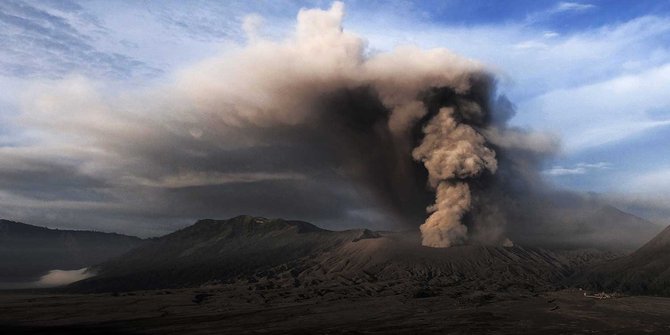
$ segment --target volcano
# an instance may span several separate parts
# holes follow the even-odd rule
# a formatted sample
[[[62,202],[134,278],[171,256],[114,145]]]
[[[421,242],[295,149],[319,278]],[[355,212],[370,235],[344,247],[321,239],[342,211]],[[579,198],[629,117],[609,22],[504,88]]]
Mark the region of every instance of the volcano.
[[[240,216],[227,220],[202,220],[191,226],[158,239],[114,260],[106,262],[92,269],[98,276],[71,285],[68,289],[81,292],[102,291],[122,291],[232,284],[273,287],[289,287],[297,290],[318,291],[324,288],[342,290],[341,295],[374,294],[398,294],[434,295],[458,287],[456,291],[481,290],[502,292],[512,290],[546,290],[554,286],[570,273],[571,261],[563,256],[540,248],[473,246],[461,246],[449,248],[433,248],[421,246],[419,233],[377,232],[365,229],[338,231],[325,230],[306,222],[245,216]]]
[[[566,288],[573,276],[622,254],[594,249],[553,250],[536,247],[470,245],[436,248],[422,246],[419,232],[392,232],[361,229],[334,231],[323,229],[307,222],[247,216],[240,216],[225,220],[203,220],[166,236],[148,241],[125,254],[89,268],[94,276],[42,294],[9,293],[0,296],[3,307],[0,325],[14,333],[110,333],[192,333],[196,334],[261,332],[281,334],[290,333],[390,333],[409,334],[429,326],[427,333],[516,333],[533,334],[558,330],[604,332],[625,329],[663,329],[668,313],[650,313],[655,310],[666,311],[668,303],[647,297],[616,299],[596,304],[577,289]],[[630,257],[663,253],[670,240],[666,232]],[[594,315],[603,322],[593,324]]]

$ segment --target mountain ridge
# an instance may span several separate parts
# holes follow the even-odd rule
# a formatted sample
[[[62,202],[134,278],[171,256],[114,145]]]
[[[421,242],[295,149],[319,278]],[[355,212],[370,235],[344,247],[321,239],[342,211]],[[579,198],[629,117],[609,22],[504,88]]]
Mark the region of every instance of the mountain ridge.
[[[32,281],[52,270],[74,270],[93,265],[118,256],[145,242],[141,238],[115,233],[98,232],[85,230],[64,230],[36,226],[14,221],[0,219],[0,282]]]
[[[118,291],[201,286],[228,283],[239,285],[267,285],[309,290],[313,288],[352,289],[348,283],[358,282],[372,292],[388,292],[392,287],[401,292],[437,292],[455,285],[470,288],[469,279],[493,290],[506,290],[510,288],[531,289],[550,286],[568,276],[570,261],[564,257],[538,248],[478,246],[461,246],[443,249],[421,246],[419,233],[376,232],[366,229],[332,231],[301,221],[240,216],[225,220],[200,220],[194,224],[135,249],[121,257],[93,267],[96,276],[70,285],[67,290],[81,292]]]
[[[100,234],[114,236],[127,237],[135,239],[142,239],[142,238],[135,236],[114,232],[108,232],[85,229],[67,229],[55,228],[39,226],[28,224],[22,222],[4,219],[0,219],[0,234],[6,233],[12,230],[15,232],[28,232],[32,233],[48,231],[55,232],[66,232],[85,233]]]

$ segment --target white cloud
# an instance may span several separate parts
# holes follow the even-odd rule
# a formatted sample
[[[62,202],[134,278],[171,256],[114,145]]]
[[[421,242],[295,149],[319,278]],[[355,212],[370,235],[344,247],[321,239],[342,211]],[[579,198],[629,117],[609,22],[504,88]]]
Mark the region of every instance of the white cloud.
[[[547,39],[556,37],[560,36],[560,34],[556,32],[552,31],[545,31],[542,36]]]
[[[670,18],[645,16],[628,21],[564,34],[521,22],[491,25],[456,26],[432,23],[421,18],[420,14],[396,4],[383,8],[359,8],[352,10],[345,22],[345,30],[351,30],[367,37],[371,50],[388,50],[400,44],[416,44],[423,47],[447,47],[461,54],[479,59],[489,64],[502,74],[504,91],[521,107],[515,122],[533,127],[545,127],[558,111],[568,118],[583,114],[584,108],[576,111],[564,102],[552,101],[552,110],[539,110],[535,104],[539,96],[546,96],[627,75],[644,72],[670,62],[670,50],[660,40],[670,32]],[[139,7],[126,4],[108,5],[104,1],[81,5],[102,19],[110,40],[96,39],[96,47],[113,50],[120,48],[127,54],[156,66],[180,67],[231,46],[230,42],[244,40],[244,30],[240,27],[246,15],[257,12],[267,18],[267,31],[282,37],[290,28],[296,5],[274,4],[261,8],[239,4],[217,7],[210,12],[194,11],[196,17],[185,16],[180,8],[165,8],[148,4]],[[576,147],[603,144],[602,139],[612,137],[612,132],[617,132],[614,126],[599,127],[599,122],[578,132],[561,132],[569,146]],[[598,9],[594,5],[582,2],[564,1],[530,16],[578,13]],[[643,119],[631,118],[620,122],[640,131],[664,124]],[[569,126],[566,122],[549,124],[561,131]],[[197,36],[206,36],[209,40],[197,40],[190,37],[197,32]],[[591,101],[583,99],[582,107],[588,107]],[[190,10],[197,5],[183,5]],[[225,16],[232,20],[219,20]],[[143,29],[127,29],[139,26]]]
[[[456,52],[485,62],[500,72],[505,73],[513,84],[506,87],[508,93],[512,93],[515,102],[557,89],[563,89],[603,80],[627,73],[622,64],[627,63],[639,72],[670,62],[670,51],[662,41],[670,31],[670,18],[646,16],[623,22],[556,36],[540,28],[516,23],[495,25],[447,26],[422,22],[412,22],[381,14],[377,21],[385,22],[384,29],[379,30],[379,23],[357,16],[347,21],[344,28],[360,32],[367,38],[373,50],[388,50],[402,44],[414,44],[425,48],[446,47]]]
[[[515,44],[514,47],[516,49],[522,49],[520,50],[529,49],[546,49],[550,46],[540,41],[532,40],[528,40],[530,41],[525,41]]]
[[[252,40],[257,39],[260,30],[263,24],[263,19],[260,15],[256,14],[249,14],[244,17],[242,25],[243,29],[248,40]]]
[[[596,8],[596,6],[591,4],[578,3],[572,2],[560,2],[555,8],[556,13],[557,12],[576,11],[583,11]]]
[[[557,15],[570,12],[574,13],[578,13],[588,11],[596,8],[596,6],[591,4],[571,2],[559,2],[554,6],[546,10],[536,12],[529,14],[526,18],[526,24],[532,24],[549,19],[550,18]]]
[[[551,169],[544,171],[544,174],[552,176],[578,175],[586,173],[586,169],[577,167],[578,168],[566,168],[558,166],[554,167],[551,168]]]
[[[402,44],[414,44],[424,47],[447,47],[458,53],[483,61],[500,74],[502,89],[518,107],[518,112],[512,123],[542,130],[560,135],[568,154],[616,141],[623,140],[647,130],[668,125],[668,121],[657,118],[652,119],[646,114],[648,109],[657,109],[670,106],[670,97],[666,92],[670,82],[670,49],[664,41],[670,31],[670,17],[644,16],[627,21],[559,35],[531,25],[515,24],[460,26],[446,26],[421,22],[406,23],[407,19],[399,19],[390,15],[381,20],[387,23],[382,31],[377,24],[357,17],[348,21],[345,28],[361,32],[367,37],[372,50],[386,50]],[[563,5],[564,9],[586,9],[568,3]]]
[[[525,111],[532,111],[536,114],[531,120],[535,125],[559,131],[563,138],[566,151],[573,152],[625,139],[653,128],[670,126],[670,119],[659,119],[649,115],[649,111],[661,108],[670,108],[670,97],[667,93],[667,87],[670,87],[670,63],[638,73],[624,75],[593,84],[567,89],[554,90],[532,99],[522,104],[521,109]]]
[[[611,164],[606,162],[588,163],[583,162],[579,163],[572,167],[555,166],[547,170],[543,171],[543,174],[556,177],[562,176],[577,175],[581,175],[589,173],[595,170],[611,169]]]
[[[612,165],[610,163],[606,162],[600,162],[596,163],[580,163],[576,165],[579,167],[590,169],[607,169],[611,168]]]

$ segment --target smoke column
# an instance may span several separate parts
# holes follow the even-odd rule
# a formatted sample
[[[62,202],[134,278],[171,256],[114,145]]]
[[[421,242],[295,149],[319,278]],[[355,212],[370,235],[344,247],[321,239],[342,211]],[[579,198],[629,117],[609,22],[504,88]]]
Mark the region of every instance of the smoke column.
[[[454,118],[454,110],[450,108],[442,108],[437,115],[430,120],[423,130],[425,134],[424,138],[420,145],[412,151],[414,159],[423,162],[429,174],[429,186],[436,191],[436,202],[428,208],[432,213],[421,228],[424,245],[434,247],[447,247],[465,240],[467,231],[467,227],[461,224],[461,217],[470,209],[471,203],[470,190],[467,182],[467,178],[475,178],[481,174],[484,169],[494,173],[497,166],[494,152],[485,146],[486,142],[484,137],[473,128],[467,125],[458,123]]]

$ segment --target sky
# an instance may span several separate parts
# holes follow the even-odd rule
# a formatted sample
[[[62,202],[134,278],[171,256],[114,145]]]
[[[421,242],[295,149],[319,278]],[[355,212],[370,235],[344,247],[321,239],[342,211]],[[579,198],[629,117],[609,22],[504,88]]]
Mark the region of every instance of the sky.
[[[160,100],[168,92],[151,89],[174,82],[195,65],[231,52],[253,39],[280,40],[292,34],[296,15],[301,8],[330,8],[331,1],[32,1],[8,0],[0,2],[0,217],[53,227],[115,231],[150,236],[166,233],[191,222],[199,216],[232,216],[247,211],[262,214],[265,209],[238,204],[235,200],[260,193],[267,182],[280,189],[288,182],[299,180],[303,189],[323,189],[289,168],[278,176],[252,170],[250,161],[267,161],[269,165],[289,166],[291,157],[273,157],[274,150],[243,150],[240,143],[206,147],[212,159],[194,159],[203,166],[235,163],[246,169],[206,176],[181,173],[179,178],[152,178],[151,174],[176,164],[174,154],[165,154],[165,147],[180,149],[182,144],[157,135],[160,143],[138,143],[128,157],[140,157],[123,165],[114,165],[115,157],[100,148],[117,148],[121,144],[111,141],[116,127],[133,128],[133,122],[115,124],[108,109],[128,109],[129,119],[157,121],[157,115],[139,115],[132,100]],[[373,56],[407,44],[426,49],[443,48],[483,63],[499,77],[498,90],[517,106],[511,125],[547,133],[560,141],[559,153],[545,163],[542,175],[556,187],[600,195],[616,206],[661,224],[670,224],[670,84],[670,1],[345,1],[344,31],[352,31],[366,40],[366,53]],[[349,206],[357,197],[352,189],[331,187],[333,194],[306,210],[293,203],[314,201],[309,192],[280,194],[264,199],[265,208],[276,206],[282,210],[268,210],[267,215],[291,213],[329,227],[372,225],[383,219],[365,206]],[[340,224],[341,216],[330,213],[340,207],[350,215],[349,224]],[[201,129],[190,129],[192,138],[203,137]],[[327,184],[340,185],[342,180],[328,179]],[[148,188],[165,188],[159,196]],[[130,167],[143,173],[123,174]],[[141,159],[153,155],[152,165]],[[77,97],[63,102],[62,96]],[[171,109],[169,105],[151,109]],[[182,149],[195,150],[195,144]]]

